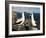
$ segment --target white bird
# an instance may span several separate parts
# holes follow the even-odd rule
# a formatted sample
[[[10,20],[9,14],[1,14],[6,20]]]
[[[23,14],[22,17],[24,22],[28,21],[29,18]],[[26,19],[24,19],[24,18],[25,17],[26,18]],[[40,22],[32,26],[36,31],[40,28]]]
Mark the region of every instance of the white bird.
[[[17,19],[16,23],[19,23],[18,26],[19,25],[23,24],[23,23],[25,19],[24,14],[24,12],[22,12],[22,17],[23,18]],[[20,23],[18,22],[22,22]]]
[[[34,21],[33,12],[31,17],[33,26],[36,26],[35,19]]]

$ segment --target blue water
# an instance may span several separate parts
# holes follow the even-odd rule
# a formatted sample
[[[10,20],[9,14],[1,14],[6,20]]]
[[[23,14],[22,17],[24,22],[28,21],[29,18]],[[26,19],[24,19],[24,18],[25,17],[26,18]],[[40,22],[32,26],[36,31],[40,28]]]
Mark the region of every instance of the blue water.
[[[33,13],[34,19],[34,20],[39,21],[40,21],[40,13]],[[32,14],[24,12],[25,19],[31,19],[31,16],[30,15]],[[18,19],[22,17],[22,13],[17,12],[16,15]]]

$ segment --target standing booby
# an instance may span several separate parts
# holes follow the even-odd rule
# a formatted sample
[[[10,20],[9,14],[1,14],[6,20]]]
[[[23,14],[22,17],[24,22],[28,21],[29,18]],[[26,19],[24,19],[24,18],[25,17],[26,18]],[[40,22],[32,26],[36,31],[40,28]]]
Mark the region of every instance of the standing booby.
[[[31,17],[32,25],[33,26],[36,26],[35,19],[34,21],[33,12],[31,16],[30,14]],[[32,28],[32,30],[37,30],[37,28],[33,27]]]
[[[34,21],[33,12],[31,18],[33,26],[36,26],[35,19]]]
[[[24,24],[23,23],[25,19],[24,14],[24,12],[22,12],[22,18],[18,19],[17,19],[16,23],[18,23],[18,25]]]

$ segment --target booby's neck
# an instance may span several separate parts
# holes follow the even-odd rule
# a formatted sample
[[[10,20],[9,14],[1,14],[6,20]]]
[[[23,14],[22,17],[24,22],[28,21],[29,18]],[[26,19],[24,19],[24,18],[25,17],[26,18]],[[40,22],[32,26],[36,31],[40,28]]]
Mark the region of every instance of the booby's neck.
[[[24,12],[22,12],[22,18],[24,18]]]

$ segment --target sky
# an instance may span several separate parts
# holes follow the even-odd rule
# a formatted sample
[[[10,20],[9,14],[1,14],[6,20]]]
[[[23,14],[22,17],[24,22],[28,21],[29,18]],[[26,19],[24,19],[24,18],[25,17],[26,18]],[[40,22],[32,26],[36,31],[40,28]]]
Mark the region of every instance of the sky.
[[[33,13],[31,12],[36,13],[40,13],[40,8],[36,7],[38,8],[34,7],[12,7],[13,11],[21,12],[25,12],[24,11],[28,13]]]

